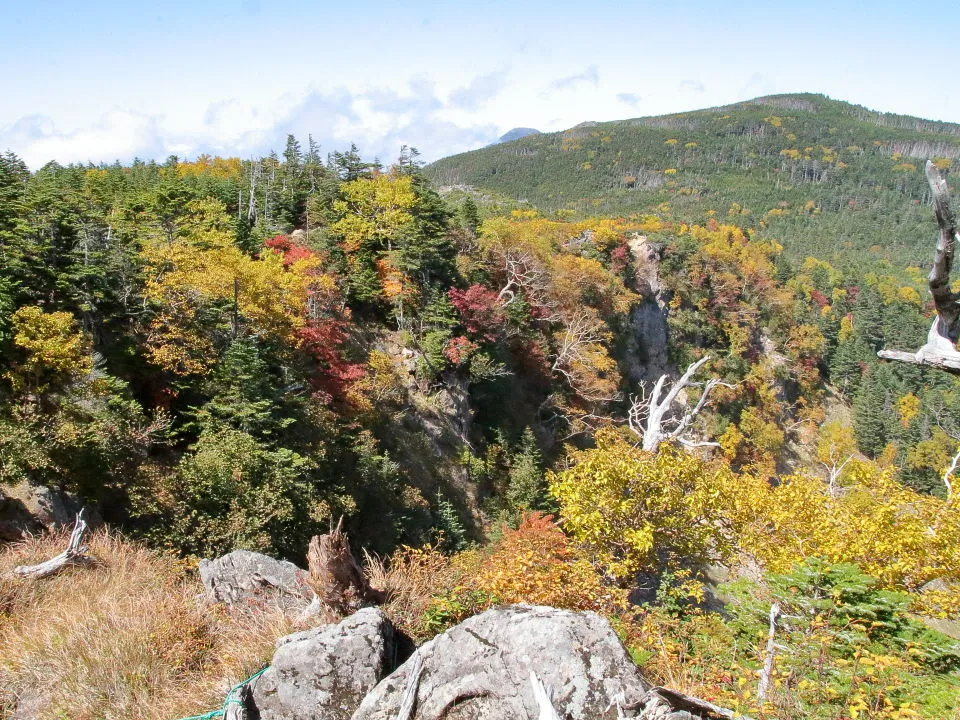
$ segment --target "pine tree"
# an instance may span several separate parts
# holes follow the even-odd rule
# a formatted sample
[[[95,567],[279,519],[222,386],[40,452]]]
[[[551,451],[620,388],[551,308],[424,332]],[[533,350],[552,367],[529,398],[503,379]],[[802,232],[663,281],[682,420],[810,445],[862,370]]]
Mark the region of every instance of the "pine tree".
[[[892,391],[893,379],[887,365],[877,365],[865,376],[857,392],[854,402],[854,430],[860,450],[870,457],[876,457],[884,448],[888,440],[888,425],[892,409]]]
[[[454,505],[438,491],[436,506],[434,513],[435,519],[434,526],[437,537],[441,539],[443,548],[449,552],[459,552],[465,550],[467,546],[467,531]]]
[[[505,499],[512,515],[518,516],[531,510],[546,510],[546,485],[542,465],[542,457],[532,430],[528,427],[524,431],[519,447],[510,460],[509,480],[505,495]]]

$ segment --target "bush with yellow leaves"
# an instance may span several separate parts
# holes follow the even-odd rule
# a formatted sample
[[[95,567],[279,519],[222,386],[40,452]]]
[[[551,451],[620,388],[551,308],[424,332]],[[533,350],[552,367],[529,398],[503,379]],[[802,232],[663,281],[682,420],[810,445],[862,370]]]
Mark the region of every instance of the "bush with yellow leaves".
[[[831,493],[821,479],[803,475],[786,476],[775,486],[743,475],[739,484],[750,520],[744,524],[740,540],[741,548],[758,559],[770,571],[783,572],[808,557],[818,557],[833,563],[855,563],[887,589],[911,593],[915,609],[942,616],[954,616],[960,613],[960,497],[946,500],[915,492],[894,480],[894,468],[878,469],[873,463],[852,461],[846,469],[843,488]],[[924,588],[934,580],[938,589]]]
[[[596,448],[572,452],[570,469],[548,475],[551,493],[559,503],[564,529],[579,543],[613,576],[625,581],[641,570],[653,570],[679,562],[694,562],[725,557],[733,550],[740,523],[738,479],[725,464],[705,461],[669,445],[664,445],[654,454],[637,449],[614,430],[602,430],[596,434]]]

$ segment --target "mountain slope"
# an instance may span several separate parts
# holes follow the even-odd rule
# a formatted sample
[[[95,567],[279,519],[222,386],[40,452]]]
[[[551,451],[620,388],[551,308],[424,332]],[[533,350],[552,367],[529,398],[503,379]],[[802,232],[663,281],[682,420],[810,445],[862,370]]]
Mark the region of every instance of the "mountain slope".
[[[812,93],[764,97],[724,107],[665,116],[586,124],[561,132],[540,134],[442,159],[425,170],[440,185],[467,185],[501,194],[541,209],[584,215],[626,215],[653,211],[685,221],[703,221],[714,214],[782,241],[789,256],[814,254],[843,264],[862,260],[862,251],[900,267],[927,264],[931,251],[932,215],[925,205],[928,198],[922,163],[932,157],[943,168],[960,162],[960,125],[880,113]]]

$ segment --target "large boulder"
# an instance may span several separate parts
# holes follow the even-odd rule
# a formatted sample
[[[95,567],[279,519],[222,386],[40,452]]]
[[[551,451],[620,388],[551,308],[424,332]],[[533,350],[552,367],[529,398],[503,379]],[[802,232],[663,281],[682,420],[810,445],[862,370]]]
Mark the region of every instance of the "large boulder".
[[[575,612],[540,606],[516,605],[507,608],[490,610],[469,619],[421,646],[408,661],[373,689],[353,715],[353,720],[395,720],[418,656],[422,665],[414,720],[526,720],[540,716],[530,678],[532,670],[546,686],[559,715],[566,720],[617,719],[618,706],[639,708],[649,688],[608,622],[593,612]]]
[[[305,582],[306,573],[292,563],[274,559],[262,554],[245,550],[237,550],[213,560],[200,560],[199,573],[210,601],[235,605],[250,602],[267,602],[287,608],[301,608],[308,604],[314,595]]]
[[[0,487],[0,541],[15,541],[23,539],[26,535],[71,526],[82,506],[75,496],[61,490],[22,482],[16,485]],[[96,524],[99,518],[94,518],[90,524]]]
[[[397,636],[391,623],[378,608],[365,608],[337,624],[293,634],[281,639],[269,668],[253,685],[253,702],[262,720],[347,720],[367,693],[394,667],[398,647]]]

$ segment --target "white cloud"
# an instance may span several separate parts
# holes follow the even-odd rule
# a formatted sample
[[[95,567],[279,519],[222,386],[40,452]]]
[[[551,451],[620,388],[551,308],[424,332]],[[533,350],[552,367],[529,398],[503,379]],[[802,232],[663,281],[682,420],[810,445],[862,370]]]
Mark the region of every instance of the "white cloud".
[[[503,87],[503,72],[477,77],[471,83],[452,92],[448,101],[441,99],[433,83],[424,76],[413,77],[403,91],[375,88],[352,92],[344,88],[325,91],[313,90],[283,96],[265,104],[251,104],[232,97],[214,102],[196,117],[148,115],[129,110],[112,110],[87,126],[61,131],[48,116],[26,116],[7,127],[0,127],[0,148],[13,150],[34,170],[51,160],[66,163],[128,161],[135,157],[161,160],[170,154],[192,157],[204,152],[245,157],[282,148],[288,132],[305,141],[308,133],[328,151],[343,148],[355,141],[365,156],[377,156],[386,163],[396,157],[402,144],[419,147],[427,160],[485,145],[497,138],[500,129],[494,124],[477,118],[464,110],[483,104]]]
[[[635,107],[641,103],[644,97],[634,93],[619,93],[615,96],[619,102]]]
[[[130,111],[114,110],[104,114],[95,124],[68,132],[60,132],[49,117],[35,115],[22,118],[11,126],[0,130],[0,147],[8,148],[19,154],[31,168],[38,168],[53,160],[64,164],[94,162],[115,158],[156,157],[162,154],[163,150],[157,118]]]
[[[705,90],[705,86],[700,80],[694,80],[688,79],[680,82],[678,86],[680,90],[697,93],[703,93]]]
[[[551,85],[552,90],[568,90],[583,85],[590,85],[595,88],[599,86],[599,73],[597,65],[590,65],[585,70],[580,73],[568,76],[554,81]]]

